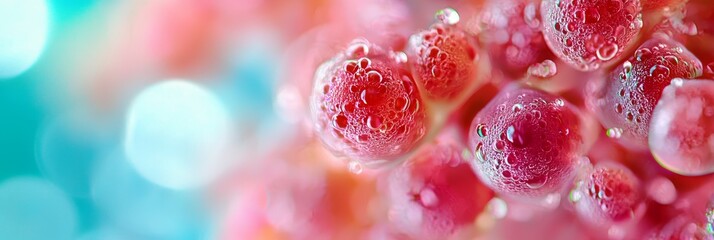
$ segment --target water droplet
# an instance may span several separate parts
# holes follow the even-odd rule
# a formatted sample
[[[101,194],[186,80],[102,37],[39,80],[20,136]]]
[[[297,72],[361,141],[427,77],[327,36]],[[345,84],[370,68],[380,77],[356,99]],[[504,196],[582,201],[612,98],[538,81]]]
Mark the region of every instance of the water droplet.
[[[507,140],[513,144],[515,146],[522,146],[526,143],[524,137],[521,132],[512,125],[511,125],[507,128],[506,132],[506,136]]]
[[[431,75],[435,78],[440,78],[442,76],[442,72],[438,66],[433,66],[431,69]]]
[[[540,26],[540,21],[537,17],[537,8],[536,4],[531,2],[524,9],[524,18],[529,27],[534,28],[539,28]]]
[[[593,23],[597,23],[600,19],[600,14],[597,8],[591,7],[592,8],[588,8],[585,12],[585,15],[583,23],[589,24]]]
[[[647,193],[650,198],[656,202],[665,205],[673,203],[677,198],[677,192],[676,188],[672,182],[668,179],[664,177],[658,177],[652,180],[651,180],[647,188]]]
[[[646,59],[647,58],[652,54],[651,50],[650,50],[646,48],[640,48],[635,51],[635,56],[637,61],[642,61],[642,59]]]
[[[655,76],[658,78],[664,78],[668,77],[670,73],[670,69],[667,67],[663,65],[658,65],[652,66],[649,71],[649,76],[651,77]]]
[[[608,3],[610,3],[610,11],[612,11],[613,13],[620,12],[618,11],[622,10],[623,5],[622,0],[612,0]]]
[[[367,79],[371,82],[381,82],[383,78],[381,74],[379,72],[372,70],[367,73]]]
[[[505,169],[502,173],[502,176],[506,178],[510,178],[512,177],[512,173],[510,171],[506,170]]]
[[[410,108],[413,108],[412,114],[416,114],[419,111],[420,107],[420,101],[419,101],[415,99],[413,102],[413,104],[410,104]]]
[[[613,43],[606,44],[603,46],[597,49],[596,52],[597,58],[603,61],[607,61],[612,59],[617,53],[619,50],[619,48],[617,44],[613,42]]]
[[[434,191],[430,188],[424,188],[419,192],[418,199],[421,204],[426,207],[432,207],[437,205],[439,200],[437,196]]]
[[[427,56],[427,57],[432,58],[436,58],[440,51],[440,49],[436,47],[432,46],[426,50]]]
[[[377,116],[369,116],[367,119],[367,125],[370,129],[374,130],[379,129],[382,125],[382,121],[381,117]]]
[[[611,138],[618,139],[620,138],[623,132],[624,131],[620,128],[610,128],[606,131],[606,135]]]
[[[371,66],[371,60],[368,58],[363,58],[365,57],[361,58],[358,61],[359,64],[358,64],[360,68],[365,69]]]
[[[581,198],[582,200],[582,194],[579,190],[575,189],[573,189],[569,194],[569,201],[573,203],[577,203]]]
[[[479,142],[477,146],[476,145],[475,153],[476,159],[482,162],[485,161],[485,158],[482,152],[482,150],[483,144]]]
[[[714,75],[714,62],[712,62],[706,65],[706,73],[709,75]]]
[[[408,55],[407,57],[406,53],[400,51],[395,53],[394,54],[394,58],[397,63],[404,63],[408,62]]]
[[[519,112],[523,109],[523,105],[519,103],[516,104],[515,103],[512,107],[512,111],[515,113],[518,113]]]
[[[368,43],[366,40],[362,39],[357,39],[352,42],[348,47],[346,53],[349,56],[354,58],[359,57],[366,56],[369,52],[369,48]]]
[[[615,109],[617,113],[622,113],[623,111],[623,106],[621,104],[617,103],[615,106]]]
[[[679,58],[675,57],[677,56],[672,55],[668,55],[663,58],[670,64],[673,65],[678,65],[679,63]]]
[[[513,165],[517,162],[517,158],[515,154],[511,153],[507,155],[506,160],[505,162],[509,165]]]
[[[408,98],[404,97],[397,97],[395,101],[395,109],[399,111],[406,111],[408,107],[409,102]]]
[[[672,80],[670,84],[673,86],[678,87],[682,87],[684,80],[681,78],[676,78]]]
[[[538,189],[542,187],[546,184],[548,178],[546,177],[548,176],[541,176],[531,179],[527,180],[525,185],[531,189]]]
[[[532,76],[534,76],[542,78],[546,78],[551,77],[557,74],[557,67],[555,63],[551,60],[548,59],[540,63],[532,64],[534,65],[529,66],[528,70],[528,74]]]
[[[623,68],[626,74],[630,74],[632,69],[632,63],[629,61],[625,61],[623,64]]]
[[[376,104],[379,102],[381,94],[385,92],[386,88],[383,86],[379,86],[375,87],[369,88],[361,91],[360,96],[361,102],[365,104],[365,105]]]
[[[575,24],[574,22],[570,22],[566,24],[566,29],[571,32],[575,31]]]
[[[500,219],[504,218],[507,215],[508,211],[508,207],[506,202],[499,198],[495,197],[491,199],[487,205],[487,208],[495,218]]]
[[[505,142],[501,140],[498,140],[494,145],[494,149],[499,152],[502,152],[505,148]]]
[[[642,13],[638,14],[631,24],[630,27],[632,29],[641,29],[643,25]]]
[[[565,104],[564,100],[560,98],[557,98],[554,102],[556,106],[563,107]]]
[[[349,73],[353,73],[352,74],[356,73],[358,68],[357,65],[358,65],[357,62],[353,61],[347,61],[345,65],[344,70]]]
[[[348,113],[353,113],[355,109],[355,108],[354,104],[347,103],[342,106],[342,111]]]
[[[580,190],[582,188],[583,182],[584,181],[577,181],[575,184],[575,185],[571,191],[570,190],[568,198],[571,203],[576,203],[581,199],[582,199],[583,194],[582,193]]]
[[[482,138],[487,136],[488,131],[486,126],[483,124],[478,124],[476,129],[478,136]]]
[[[541,147],[542,151],[546,153],[551,152],[553,149],[553,142],[550,140],[546,140],[544,144]]]
[[[348,121],[348,120],[344,115],[340,114],[335,114],[332,119],[333,127],[337,129],[343,129],[347,127]]]
[[[532,113],[534,118],[538,119],[542,118],[542,114],[541,112],[537,110],[534,110],[530,113]]]
[[[605,188],[601,188],[600,191],[597,192],[597,198],[600,199],[608,199],[609,197],[609,196],[605,190]]]
[[[350,161],[348,165],[349,172],[359,175],[360,174],[363,172],[363,168],[362,164],[357,161]]]
[[[560,203],[561,195],[558,193],[550,193],[543,199],[542,199],[540,204],[544,207],[548,209],[552,210],[558,207]]]
[[[369,141],[369,135],[365,134],[362,134],[358,136],[358,141],[362,143],[365,143]]]
[[[460,17],[457,11],[452,8],[445,8],[436,12],[435,17],[436,20],[444,24],[449,25],[454,25],[458,23],[460,21]]]
[[[580,10],[573,12],[573,16],[576,20],[580,20],[584,22],[585,20],[585,12],[581,10]]]
[[[448,53],[444,52],[439,52],[437,55],[437,59],[442,60],[440,61],[445,61],[448,57],[449,56]],[[446,63],[442,64],[442,68],[447,69],[449,69],[451,63]]]
[[[566,47],[573,47],[574,44],[571,38],[565,38],[564,43]]]

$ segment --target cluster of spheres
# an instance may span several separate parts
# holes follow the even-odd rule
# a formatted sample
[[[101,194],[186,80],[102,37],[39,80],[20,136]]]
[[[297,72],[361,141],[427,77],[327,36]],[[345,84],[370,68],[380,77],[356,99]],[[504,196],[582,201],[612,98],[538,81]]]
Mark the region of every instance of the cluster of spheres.
[[[410,36],[405,47],[383,46],[365,39],[357,39],[316,69],[310,102],[312,121],[317,136],[329,151],[355,169],[387,173],[378,175],[388,200],[389,220],[398,236],[420,239],[463,238],[488,231],[488,219],[531,219],[539,214],[551,214],[580,222],[578,237],[621,239],[712,239],[713,235],[710,200],[713,196],[714,149],[714,82],[707,73],[712,65],[699,59],[712,53],[689,50],[701,48],[699,38],[711,36],[714,32],[696,30],[697,21],[707,23],[711,15],[692,9],[698,1],[605,0],[508,0],[504,1],[486,1],[470,16],[461,15],[453,8],[438,10],[433,25]],[[695,30],[682,27],[687,24],[695,26]],[[566,83],[568,87],[547,87]]]
[[[84,0],[0,0],[0,113],[0,223],[0,240],[143,239],[289,239],[304,240],[581,239],[714,239],[714,0],[276,0],[138,0],[116,1]]]

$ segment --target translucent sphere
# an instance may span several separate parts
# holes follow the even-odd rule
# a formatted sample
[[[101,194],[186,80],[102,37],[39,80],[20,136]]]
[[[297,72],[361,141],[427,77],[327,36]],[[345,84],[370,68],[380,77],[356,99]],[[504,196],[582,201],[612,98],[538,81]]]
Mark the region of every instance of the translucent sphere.
[[[201,186],[218,176],[226,166],[221,155],[228,145],[232,128],[229,113],[217,97],[207,90],[195,84],[181,80],[171,80],[156,84],[145,89],[136,97],[129,108],[124,139],[124,149],[130,162],[143,177],[159,185],[175,189],[186,189]]]
[[[48,181],[33,177],[16,177],[0,184],[0,220],[0,239],[12,239],[41,240],[50,239],[67,240],[73,238],[77,225],[77,217],[74,205],[64,192]]]
[[[662,96],[654,111],[651,124],[649,138],[649,145],[656,160],[664,167],[676,173],[691,176],[705,175],[714,172],[714,81],[708,80],[690,80],[674,79],[671,84],[664,89]]]
[[[2,0],[0,3],[0,79],[7,78],[12,78],[25,72],[38,60],[45,46],[49,29],[49,16],[47,3],[43,0]]]

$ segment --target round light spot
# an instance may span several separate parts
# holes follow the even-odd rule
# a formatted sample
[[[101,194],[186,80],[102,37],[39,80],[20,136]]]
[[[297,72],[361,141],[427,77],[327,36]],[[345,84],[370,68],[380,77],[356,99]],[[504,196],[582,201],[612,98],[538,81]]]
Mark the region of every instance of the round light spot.
[[[58,188],[48,181],[33,177],[16,177],[0,184],[0,220],[0,239],[14,239],[35,240],[54,239],[63,240],[73,238],[77,226],[77,219],[75,207],[69,198]]]
[[[204,225],[206,220],[202,213],[200,201],[193,197],[190,192],[167,189],[149,182],[138,174],[128,163],[121,153],[117,152],[108,156],[100,161],[92,179],[92,199],[100,213],[106,218],[107,222],[119,229],[143,236],[159,239],[187,239],[199,238],[195,235],[203,233]]]
[[[93,123],[87,121],[76,115],[67,115],[50,121],[40,130],[36,149],[37,163],[40,170],[46,178],[52,181],[69,194],[73,196],[84,197],[89,196],[90,180],[91,172],[98,155],[106,145],[107,139]]]
[[[222,153],[226,150],[232,133],[229,114],[225,107],[212,93],[201,87],[189,82],[180,80],[170,80],[150,86],[141,92],[133,101],[128,112],[124,144],[124,149],[130,162],[143,177],[161,186],[176,189],[186,189],[201,186],[212,180],[220,174],[221,170],[227,167]]]
[[[47,40],[49,20],[47,4],[44,0],[0,0],[0,79],[11,78],[21,74],[30,68],[37,61],[43,50]]]

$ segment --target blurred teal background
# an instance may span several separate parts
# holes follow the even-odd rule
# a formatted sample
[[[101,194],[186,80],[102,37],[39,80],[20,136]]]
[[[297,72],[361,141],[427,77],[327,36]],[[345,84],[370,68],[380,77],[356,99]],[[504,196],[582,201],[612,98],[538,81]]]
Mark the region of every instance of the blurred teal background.
[[[276,116],[272,111],[276,55],[275,46],[245,47],[246,41],[227,41],[214,22],[207,23],[202,20],[215,13],[200,12],[210,4],[199,1],[145,3],[140,1],[50,0],[0,0],[0,6],[11,6],[0,11],[0,36],[0,63],[28,59],[28,68],[13,76],[0,78],[0,239],[214,239],[216,234],[215,222],[222,214],[213,214],[208,196],[212,190],[207,186],[176,189],[147,180],[162,174],[157,172],[136,172],[137,162],[127,160],[123,148],[127,112],[134,97],[147,87],[166,79],[191,79],[187,89],[203,89],[229,110],[231,124],[237,124],[236,130],[226,134],[249,137],[281,129],[264,125],[264,119]],[[30,39],[35,35],[11,36],[7,32],[22,33],[23,26],[38,26],[47,25],[45,39]],[[42,23],[42,18],[20,23],[9,12],[18,10],[22,14],[41,14],[42,3],[47,9],[47,22]],[[22,45],[35,40],[46,44],[32,47],[40,49],[40,56],[33,60]],[[191,135],[182,136],[178,133],[148,132],[159,137],[178,137],[178,144],[191,144]],[[234,52],[192,51],[197,45],[220,45]],[[201,156],[195,156],[175,165],[182,168],[202,166]],[[147,153],[153,155],[179,150],[157,143],[157,152]],[[234,168],[220,164],[223,173],[207,173],[212,180]],[[221,154],[216,161],[221,164],[236,162],[234,153],[230,162]],[[162,49],[167,52],[147,53],[135,48]],[[184,33],[184,26],[200,22],[197,26]],[[193,122],[176,119],[178,127]],[[204,33],[212,38],[197,37],[199,42],[189,39]],[[161,14],[175,14],[179,16],[165,20]],[[0,69],[13,71],[13,65],[4,65]],[[205,128],[198,127],[195,134],[205,134]],[[155,34],[153,26],[166,31]],[[205,28],[215,28],[213,32],[201,32]],[[144,58],[166,54],[153,60]],[[258,130],[242,134],[247,128]],[[164,115],[159,112],[147,118]],[[233,138],[229,144],[238,144]],[[195,63],[194,58],[203,58]]]

